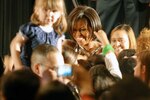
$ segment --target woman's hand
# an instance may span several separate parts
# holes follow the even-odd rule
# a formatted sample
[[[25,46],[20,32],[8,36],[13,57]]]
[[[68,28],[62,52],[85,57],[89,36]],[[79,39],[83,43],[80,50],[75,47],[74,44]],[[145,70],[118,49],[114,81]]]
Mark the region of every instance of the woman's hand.
[[[106,34],[103,30],[99,30],[98,32],[94,32],[94,33],[98,39],[102,44],[104,46],[110,43],[109,42],[109,41]]]

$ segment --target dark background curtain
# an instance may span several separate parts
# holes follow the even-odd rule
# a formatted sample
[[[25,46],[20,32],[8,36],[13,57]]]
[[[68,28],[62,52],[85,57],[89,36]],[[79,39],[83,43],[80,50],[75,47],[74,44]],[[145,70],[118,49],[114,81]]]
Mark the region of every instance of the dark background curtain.
[[[9,49],[10,43],[12,39],[18,31],[20,25],[29,21],[33,10],[34,0],[0,0],[0,55],[3,56],[5,54],[9,54],[10,52],[10,47]]]

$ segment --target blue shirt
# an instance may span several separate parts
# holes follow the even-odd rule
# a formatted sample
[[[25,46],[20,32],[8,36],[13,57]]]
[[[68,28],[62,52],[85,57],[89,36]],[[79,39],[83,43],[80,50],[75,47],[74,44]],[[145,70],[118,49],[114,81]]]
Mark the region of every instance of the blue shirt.
[[[33,49],[40,44],[48,44],[56,46],[57,44],[57,42],[60,37],[59,33],[58,35],[53,29],[53,31],[48,33],[44,31],[38,26],[30,23],[27,23],[23,25],[19,28],[20,33],[27,38],[27,42],[25,44],[22,48],[21,55],[20,55],[22,62],[25,66],[29,66],[29,68],[31,64],[30,60],[32,52]]]

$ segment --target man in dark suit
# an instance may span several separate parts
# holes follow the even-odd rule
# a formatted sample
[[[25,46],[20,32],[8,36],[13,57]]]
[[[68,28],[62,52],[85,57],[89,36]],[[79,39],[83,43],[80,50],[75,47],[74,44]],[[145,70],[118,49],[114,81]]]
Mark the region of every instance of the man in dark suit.
[[[79,5],[84,5],[91,6],[95,7],[95,2],[93,2],[97,0],[64,0],[65,2],[66,7],[68,15],[73,9],[73,8]]]
[[[110,37],[109,35],[112,29],[119,24],[121,24],[125,23],[130,25],[133,29],[136,37],[139,35],[140,31],[143,27],[147,27],[148,26],[148,22],[150,15],[149,17],[150,11],[150,7],[148,5],[150,2],[150,0],[110,0],[97,0],[97,2],[96,9],[100,17],[102,22],[103,28],[106,32],[108,35],[108,37]]]

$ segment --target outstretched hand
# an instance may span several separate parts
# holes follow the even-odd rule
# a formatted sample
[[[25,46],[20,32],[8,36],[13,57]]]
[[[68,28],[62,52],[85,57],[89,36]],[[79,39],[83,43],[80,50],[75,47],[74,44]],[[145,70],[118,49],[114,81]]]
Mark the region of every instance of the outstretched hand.
[[[109,42],[109,41],[106,34],[103,30],[99,30],[98,32],[95,31],[94,33],[95,35],[102,44],[104,46],[110,43]]]

